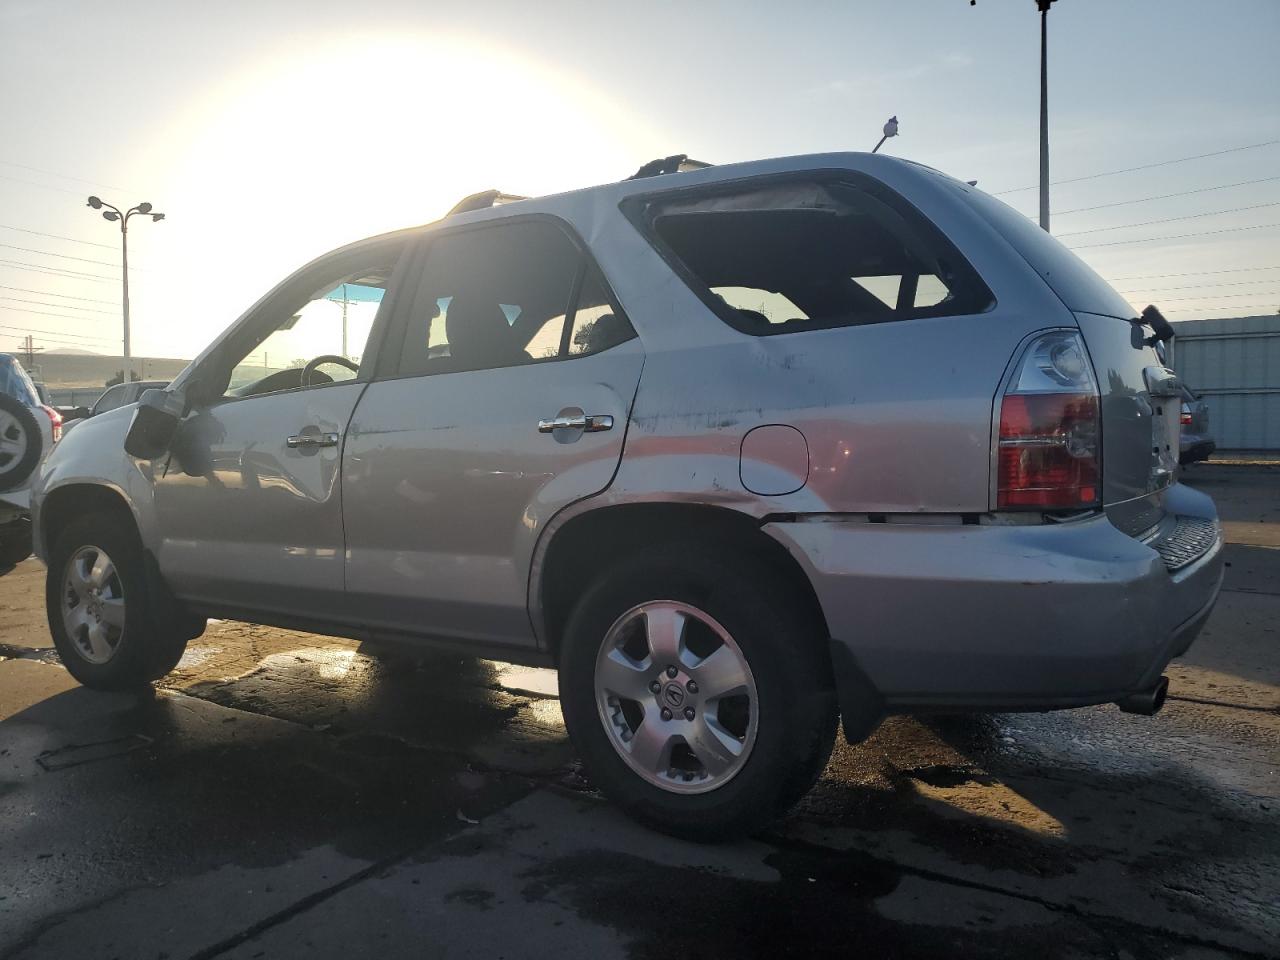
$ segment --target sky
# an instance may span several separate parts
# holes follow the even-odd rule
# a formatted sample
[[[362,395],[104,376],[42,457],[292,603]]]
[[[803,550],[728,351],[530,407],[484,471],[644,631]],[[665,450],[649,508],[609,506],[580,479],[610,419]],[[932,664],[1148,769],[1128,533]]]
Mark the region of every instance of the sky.
[[[129,224],[133,354],[191,358],[274,284],[316,255],[364,236],[437,219],[463,196],[489,187],[534,196],[620,179],[651,158],[677,153],[719,162],[837,150],[870,150],[889,115],[898,115],[902,132],[882,149],[970,180],[1033,217],[1037,206],[1039,21],[1033,0],[841,0],[837,2],[520,2],[177,0],[0,0],[0,350],[13,350],[27,332],[45,349],[120,350],[119,232],[83,202],[90,192],[122,207],[149,200],[167,219]],[[1050,15],[1051,180],[1052,192],[1053,230],[1139,308],[1156,301],[1172,320],[1273,313],[1280,302],[1280,0],[1058,0]]]

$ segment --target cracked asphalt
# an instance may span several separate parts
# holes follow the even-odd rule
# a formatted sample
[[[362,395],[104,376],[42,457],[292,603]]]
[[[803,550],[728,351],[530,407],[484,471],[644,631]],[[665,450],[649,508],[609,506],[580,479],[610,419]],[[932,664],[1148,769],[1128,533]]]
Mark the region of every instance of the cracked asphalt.
[[[175,671],[146,696],[95,693],[76,686],[51,651],[43,615],[43,567],[31,559],[0,577],[0,957],[167,960],[171,958],[414,957],[934,956],[1167,958],[1280,957],[1280,466],[1192,467],[1185,480],[1217,498],[1229,543],[1226,587],[1213,618],[1188,655],[1170,666],[1170,702],[1157,718],[1130,717],[1109,706],[1048,714],[895,717],[857,748],[840,743],[820,783],[787,820],[748,842],[707,847],[681,843],[634,826],[594,792],[563,732],[553,673],[474,659],[392,650],[247,624],[213,622]]]

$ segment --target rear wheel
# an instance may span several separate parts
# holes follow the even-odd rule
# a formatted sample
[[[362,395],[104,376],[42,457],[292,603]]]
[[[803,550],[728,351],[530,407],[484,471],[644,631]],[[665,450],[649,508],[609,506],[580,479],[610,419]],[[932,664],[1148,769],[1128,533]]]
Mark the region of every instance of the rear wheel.
[[[0,393],[0,491],[13,489],[22,485],[34,470],[39,462],[43,444],[43,436],[31,408],[8,394]]]
[[[186,645],[186,634],[154,604],[145,573],[142,548],[132,526],[113,516],[85,516],[70,522],[52,549],[46,581],[46,604],[50,630],[62,662],[77,680],[88,687],[106,690],[124,690],[143,685],[168,673],[181,657]]]
[[[566,722],[594,782],[631,815],[650,826],[688,839],[711,840],[745,834],[767,825],[806,792],[820,773],[831,750],[836,724],[836,706],[817,628],[802,599],[763,564],[734,554],[686,544],[645,553],[604,573],[584,595],[569,619],[561,655],[561,696]]]

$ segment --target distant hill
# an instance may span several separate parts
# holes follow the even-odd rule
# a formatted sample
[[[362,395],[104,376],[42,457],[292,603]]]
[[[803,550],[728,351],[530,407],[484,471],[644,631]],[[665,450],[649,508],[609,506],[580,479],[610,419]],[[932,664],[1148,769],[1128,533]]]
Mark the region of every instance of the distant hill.
[[[43,382],[51,388],[90,388],[103,389],[107,381],[119,376],[125,365],[122,357],[97,354],[78,348],[37,354],[31,373],[33,378]],[[132,361],[133,369],[143,379],[170,380],[190,363],[188,359],[170,358],[133,357]]]

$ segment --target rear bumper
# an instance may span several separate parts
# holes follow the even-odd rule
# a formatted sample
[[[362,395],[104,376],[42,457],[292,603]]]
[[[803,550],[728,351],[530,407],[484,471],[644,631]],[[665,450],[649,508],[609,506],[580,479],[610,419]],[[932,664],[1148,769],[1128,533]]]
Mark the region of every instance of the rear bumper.
[[[1182,465],[1207,460],[1217,448],[1214,440],[1207,438],[1197,438],[1185,443],[1181,446],[1179,460]],[[1190,438],[1184,437],[1184,442]]]
[[[1070,523],[1028,526],[974,526],[817,521],[768,524],[764,529],[786,546],[808,572],[833,638],[833,663],[841,689],[842,708],[856,730],[868,724],[864,714],[926,709],[1041,710],[1108,702],[1151,685],[1171,659],[1186,650],[1213,608],[1223,575],[1221,535],[1197,560],[1171,573],[1155,549],[1122,533],[1103,516]],[[1217,519],[1211,499],[1179,485],[1169,489],[1165,507],[1178,515]]]

